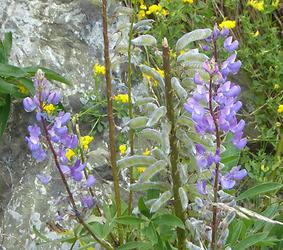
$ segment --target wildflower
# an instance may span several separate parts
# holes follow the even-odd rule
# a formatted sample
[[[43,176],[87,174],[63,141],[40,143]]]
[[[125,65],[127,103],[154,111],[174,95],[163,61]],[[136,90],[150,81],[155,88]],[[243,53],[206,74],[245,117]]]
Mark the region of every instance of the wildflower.
[[[123,155],[126,153],[127,148],[125,144],[121,144],[119,147],[120,154]]]
[[[278,113],[282,113],[283,111],[283,105],[279,105],[279,106],[277,110]]]
[[[263,172],[268,172],[270,168],[269,167],[264,165],[263,163],[261,166],[262,167],[260,167]]]
[[[280,122],[276,122],[275,125],[275,126],[279,128],[280,126],[281,128],[281,123]]]
[[[50,176],[43,174],[37,174],[36,176],[43,185],[47,185],[50,181],[51,180],[51,176]]]
[[[237,49],[239,44],[237,40],[236,39],[233,43],[232,41],[233,37],[231,36],[227,38],[226,39],[224,42],[224,47],[226,51],[231,52],[232,52]]]
[[[146,10],[146,15],[154,14],[158,14],[161,13],[162,9],[161,5],[159,3],[158,5],[154,4],[150,6],[149,7],[147,11]]]
[[[93,196],[87,195],[89,196],[85,196],[81,199],[82,205],[82,206],[89,209],[93,207],[94,203],[94,201],[92,197]]]
[[[29,92],[26,87],[22,86],[24,85],[19,85],[17,86],[19,91],[19,92],[25,95],[27,95]]]
[[[105,75],[106,71],[105,72],[105,68],[104,66],[97,63],[93,66],[93,68],[94,74],[97,75]]]
[[[219,26],[222,30],[224,28],[231,29],[236,27],[236,21],[230,20],[226,20],[226,17],[219,25]]]
[[[166,17],[167,16],[169,15],[169,11],[165,9],[162,9],[161,14]]]
[[[193,4],[193,1],[195,0],[183,0],[183,3]]]
[[[271,5],[273,6],[271,7],[278,8],[279,4],[280,4],[280,0],[273,0]]]
[[[140,10],[138,13],[138,18],[139,20],[144,19],[146,15],[145,10]]]
[[[31,97],[26,97],[23,101],[23,105],[26,112],[31,112],[36,109],[37,106],[33,99],[29,98]]]
[[[46,103],[43,107],[43,109],[48,113],[46,114],[50,114],[55,110],[55,106],[52,104],[47,104],[46,106]]]
[[[250,6],[255,9],[259,11],[263,11],[264,9],[264,1],[250,0],[248,0],[247,5],[248,6]]]
[[[197,183],[197,189],[200,194],[204,195],[208,194],[208,192],[206,188],[206,181],[204,180],[198,180]]]
[[[119,94],[115,96],[114,95],[114,100],[118,102],[127,103],[129,102],[129,98],[128,94]]]
[[[50,93],[47,100],[48,103],[51,104],[57,105],[60,101],[61,97],[60,93],[57,91],[53,91],[55,92]]]
[[[258,35],[260,34],[258,30],[257,31],[253,33],[252,31],[251,35],[254,37],[260,36]]]
[[[147,6],[143,4],[141,4],[140,7],[141,10],[147,10]]]
[[[149,156],[151,153],[152,152],[148,150],[148,149],[147,147],[143,153],[144,156]]]
[[[158,68],[157,67],[156,72],[158,72],[163,79],[165,75],[163,70],[162,70]]]
[[[140,173],[143,173],[146,169],[146,167],[137,167],[137,171]]]
[[[94,137],[92,136],[87,136],[89,135],[85,136],[84,136],[80,138],[81,143],[84,149],[84,150],[88,150],[89,145],[94,139]]]
[[[96,181],[93,175],[88,175],[86,183],[86,187],[88,188],[94,185]]]
[[[185,50],[180,50],[180,55],[184,54],[185,52]]]
[[[71,159],[75,154],[75,152],[71,149],[67,149],[66,154],[65,154],[68,160],[70,161]]]
[[[274,84],[274,89],[276,90],[280,88],[280,85],[278,84]]]

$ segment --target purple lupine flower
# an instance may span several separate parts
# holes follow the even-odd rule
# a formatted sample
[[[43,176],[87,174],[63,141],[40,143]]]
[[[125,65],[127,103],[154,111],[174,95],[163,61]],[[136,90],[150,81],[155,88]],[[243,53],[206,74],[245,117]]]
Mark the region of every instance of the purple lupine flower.
[[[237,40],[236,40],[233,42],[232,43],[233,37],[231,36],[227,38],[226,39],[224,42],[224,47],[226,51],[231,52],[235,51],[238,47],[239,44]]]
[[[225,26],[220,32],[220,35],[223,37],[227,37],[229,34],[229,28],[228,30]]]
[[[53,91],[55,92],[52,92],[49,94],[47,102],[50,104],[52,104],[56,105],[60,102],[61,96],[59,92],[57,91]]]
[[[206,186],[206,181],[204,180],[198,180],[197,183],[197,189],[200,194],[204,195],[208,194],[208,192]]]
[[[27,97],[23,99],[23,105],[26,112],[31,112],[35,110],[37,106],[35,102],[29,97]]]
[[[50,181],[51,180],[51,176],[50,176],[43,174],[37,174],[36,176],[43,185],[47,185]]]
[[[236,180],[242,180],[247,175],[247,171],[244,169],[240,170],[240,166],[237,166],[233,168],[232,167],[231,171],[223,176],[220,177],[220,182],[223,189],[232,189],[236,183],[235,179]]]
[[[75,181],[79,181],[78,182],[82,180],[83,176],[82,172],[84,169],[86,165],[87,164],[81,164],[81,161],[79,160],[77,160],[74,165],[74,166],[70,168],[71,172],[71,176]]]
[[[88,188],[93,186],[95,184],[96,180],[94,176],[92,175],[88,175],[86,183],[86,187],[88,187]]]
[[[92,197],[93,196],[88,196],[90,195],[82,197],[81,202],[82,202],[82,206],[89,209],[93,207],[94,203],[94,201]]]
[[[75,149],[78,145],[78,139],[77,135],[74,135],[68,134],[62,138],[61,141],[64,145],[65,147]]]

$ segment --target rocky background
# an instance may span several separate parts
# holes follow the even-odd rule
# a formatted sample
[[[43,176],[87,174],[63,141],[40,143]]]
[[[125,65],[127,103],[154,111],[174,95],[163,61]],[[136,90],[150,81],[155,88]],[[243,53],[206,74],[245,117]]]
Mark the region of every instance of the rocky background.
[[[63,95],[68,96],[66,102],[72,110],[78,110],[80,103],[79,98],[82,94],[91,90],[93,82],[92,67],[94,63],[101,62],[103,49],[102,43],[101,18],[99,0],[0,0],[0,16],[1,36],[8,31],[13,31],[13,43],[11,64],[23,66],[40,65],[50,68],[60,73],[73,83],[72,87],[63,86]],[[30,155],[24,139],[27,132],[27,126],[34,121],[33,115],[25,113],[20,102],[14,102],[9,123],[0,145],[0,202],[1,206],[0,215],[0,249],[15,249],[20,246],[24,249],[61,249],[57,244],[50,245],[36,246],[34,240],[35,236],[32,230],[33,225],[42,230],[47,227],[43,223],[52,211],[52,205],[62,190],[59,183],[46,188],[39,184],[36,178],[37,173],[48,168],[51,161],[44,165],[35,164]],[[107,150],[102,140],[95,145],[94,157],[100,161],[96,164],[107,165]],[[109,7],[109,13],[113,10],[117,3],[112,3]],[[62,249],[69,249],[68,246],[62,246]],[[112,24],[111,29],[116,25]],[[109,36],[115,37],[115,34]],[[48,236],[52,237],[52,233]]]

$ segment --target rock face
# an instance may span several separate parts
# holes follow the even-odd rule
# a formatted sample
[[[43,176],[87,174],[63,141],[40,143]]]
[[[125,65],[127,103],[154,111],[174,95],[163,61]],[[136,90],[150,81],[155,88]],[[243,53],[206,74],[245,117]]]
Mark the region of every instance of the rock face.
[[[10,60],[11,64],[24,66],[39,65],[50,68],[60,73],[73,82],[73,87],[64,87],[64,96],[76,95],[72,100],[78,100],[80,94],[91,91],[93,82],[92,71],[93,64],[102,60],[103,42],[101,27],[101,19],[99,1],[91,0],[0,0],[0,14],[1,36],[8,31],[13,31],[13,42],[12,55]],[[1,211],[0,248],[11,250],[20,247],[26,249],[69,249],[68,246],[49,245],[35,246],[34,235],[32,231],[33,226],[41,230],[46,227],[41,221],[46,221],[50,213],[56,213],[52,208],[52,200],[56,200],[62,190],[59,184],[55,183],[53,187],[44,188],[38,182],[35,175],[41,171],[49,171],[48,164],[42,165],[35,164],[31,158],[24,140],[28,125],[34,121],[33,115],[23,113],[21,102],[15,102],[12,107],[13,111],[6,131],[0,145],[0,197]],[[74,110],[78,109],[79,102],[74,102],[70,101],[70,106],[75,105]],[[109,6],[110,13],[115,4]]]

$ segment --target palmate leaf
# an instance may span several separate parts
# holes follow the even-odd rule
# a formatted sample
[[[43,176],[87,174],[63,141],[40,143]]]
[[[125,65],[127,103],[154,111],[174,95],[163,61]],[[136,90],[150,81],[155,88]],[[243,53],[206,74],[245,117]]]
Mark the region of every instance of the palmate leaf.
[[[176,50],[179,51],[186,48],[189,44],[193,42],[198,40],[202,40],[208,37],[209,37],[212,32],[212,30],[210,29],[197,29],[191,32],[187,33],[180,38],[177,42],[176,45]]]
[[[47,79],[49,80],[53,80],[69,85],[71,85],[71,82],[56,72],[50,69],[44,67],[38,66],[33,66],[29,67],[26,67],[22,69],[27,72],[30,76],[34,76],[36,72],[40,69],[44,72]]]
[[[5,98],[5,104],[0,106],[0,138],[1,138],[3,134],[6,127],[7,122],[9,118],[11,102],[11,98],[10,95],[6,95]]]

